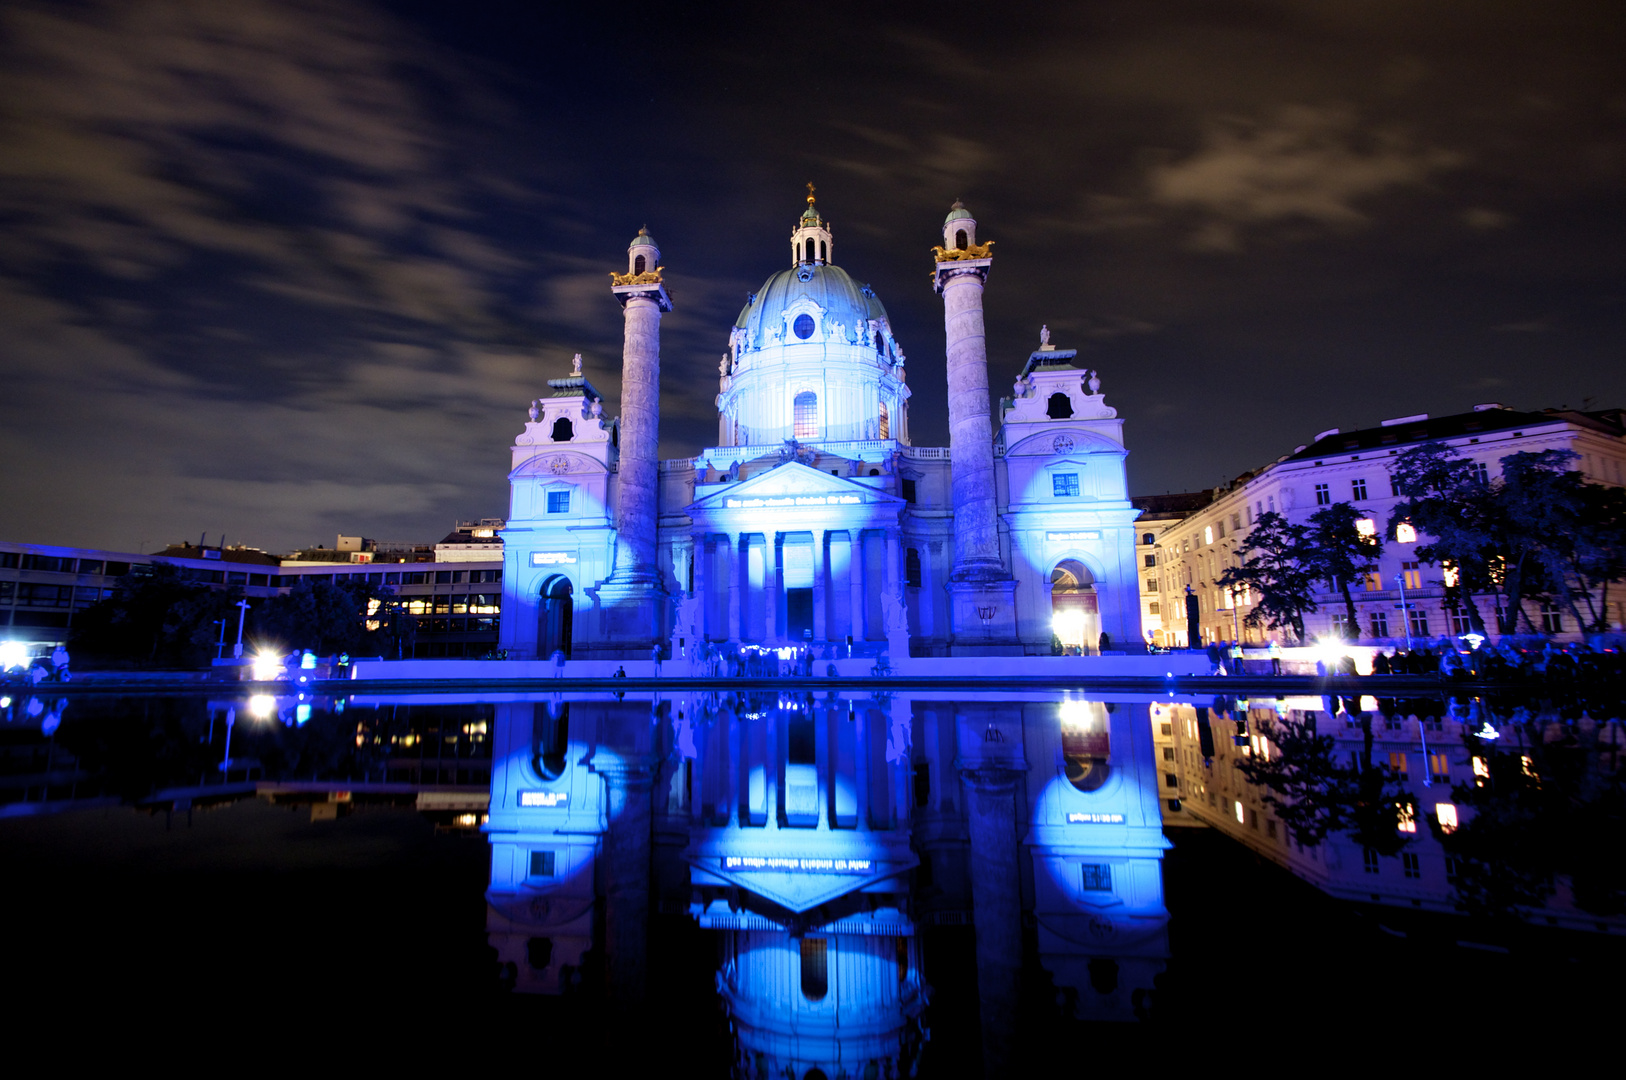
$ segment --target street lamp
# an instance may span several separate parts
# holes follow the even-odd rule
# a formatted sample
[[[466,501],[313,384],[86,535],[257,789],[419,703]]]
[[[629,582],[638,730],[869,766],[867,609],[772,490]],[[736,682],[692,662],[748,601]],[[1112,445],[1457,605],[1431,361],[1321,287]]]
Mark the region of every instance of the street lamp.
[[[234,648],[234,659],[242,659],[243,645],[242,640],[246,613],[250,606],[246,599],[241,599],[234,604],[240,609],[239,623],[236,642]]]
[[[1405,633],[1406,649],[1409,655],[1412,649],[1409,626],[1409,604],[1406,599],[1404,571],[1396,575],[1395,579],[1399,587],[1401,597],[1402,625]]]
[[[985,634],[985,638],[991,638],[991,621],[997,610],[996,606],[991,605],[987,606],[978,606],[976,610],[984,628]]]

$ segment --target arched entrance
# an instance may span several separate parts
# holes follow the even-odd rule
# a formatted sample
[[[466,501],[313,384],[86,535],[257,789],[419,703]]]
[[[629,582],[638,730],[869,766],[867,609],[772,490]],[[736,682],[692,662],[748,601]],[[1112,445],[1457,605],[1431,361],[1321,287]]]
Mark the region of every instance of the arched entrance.
[[[1078,655],[1094,651],[1099,641],[1099,606],[1093,576],[1089,570],[1076,560],[1062,560],[1051,572],[1052,627],[1054,635],[1061,642],[1063,654]]]
[[[555,650],[562,650],[567,659],[572,655],[573,588],[569,579],[562,575],[552,575],[543,582],[540,591],[540,601],[537,655],[540,660],[550,658]]]

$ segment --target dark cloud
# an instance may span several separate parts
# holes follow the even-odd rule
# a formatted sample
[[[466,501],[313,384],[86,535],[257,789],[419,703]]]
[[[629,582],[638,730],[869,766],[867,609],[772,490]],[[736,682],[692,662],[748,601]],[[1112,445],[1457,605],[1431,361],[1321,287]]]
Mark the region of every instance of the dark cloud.
[[[660,239],[677,308],[663,324],[663,454],[682,456],[715,439],[716,362],[743,297],[782,264],[804,181],[817,182],[843,267],[877,288],[908,351],[915,441],[945,440],[941,312],[926,275],[946,204],[964,196],[999,249],[987,296],[993,382],[1008,383],[1047,322],[1061,345],[1079,345],[1127,422],[1133,487],[1150,492],[1206,485],[1274,457],[1316,430],[1468,405],[1488,388],[1518,406],[1626,399],[1621,365],[1626,98],[1618,4],[1266,0],[1030,6],[844,5],[774,14],[725,4],[678,12],[488,3],[462,10],[427,1],[11,4],[0,17],[0,336],[9,393],[0,396],[0,445],[11,467],[0,536],[123,547],[212,531],[275,549],[356,532],[404,540],[438,536],[453,517],[502,513],[507,448],[529,400],[580,351],[601,390],[617,395],[621,319],[606,282],[641,223]]]

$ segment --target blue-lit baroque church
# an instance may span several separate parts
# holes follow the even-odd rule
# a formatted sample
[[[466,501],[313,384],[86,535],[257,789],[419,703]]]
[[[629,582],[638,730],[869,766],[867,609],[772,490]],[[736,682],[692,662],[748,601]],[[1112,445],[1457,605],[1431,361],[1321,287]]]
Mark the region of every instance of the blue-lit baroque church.
[[[1008,690],[946,694],[769,692],[715,685],[715,690],[519,700],[498,705],[488,831],[493,851],[488,923],[492,942],[520,990],[562,995],[598,985],[623,1002],[642,997],[652,918],[689,918],[722,938],[716,988],[734,1034],[736,1077],[867,1078],[913,1075],[929,1028],[921,936],[926,927],[975,927],[976,998],[990,1076],[1009,1055],[1024,946],[1083,1017],[1131,1017],[1167,957],[1157,776],[1146,704],[1059,701]],[[1094,650],[1101,634],[1138,645],[1134,518],[1126,493],[1121,422],[1103,400],[1098,377],[1042,336],[992,424],[981,296],[993,261],[970,212],[957,202],[945,221],[933,278],[945,308],[950,448],[911,446],[905,355],[880,299],[833,263],[833,234],[811,198],[791,236],[790,266],[772,275],[738,315],[719,366],[718,444],[677,462],[657,460],[660,316],[672,309],[655,240],[641,229],[610,287],[624,313],[623,398],[615,420],[578,362],[536,402],[513,450],[502,629],[513,657],[688,661],[749,647],[811,647],[817,658],[1049,654],[1054,640]]]
[[[994,259],[970,211],[957,202],[945,221],[933,278],[945,312],[950,447],[912,446],[905,355],[880,298],[833,263],[833,232],[811,197],[790,238],[790,266],[771,275],[736,318],[719,366],[718,444],[676,461],[657,459],[661,316],[672,309],[656,240],[642,229],[629,245],[627,271],[609,275],[625,324],[620,415],[613,418],[579,363],[530,406],[530,419],[512,449],[511,504],[504,540],[503,644],[512,658],[648,658],[657,646],[665,657],[697,662],[711,642],[725,648],[811,646],[815,656],[1051,655],[1057,639],[1071,651],[1094,652],[1104,631],[1118,648],[1140,646],[1134,519],[1126,488],[1122,423],[1104,401],[1099,377],[1042,336],[993,422],[982,296]]]

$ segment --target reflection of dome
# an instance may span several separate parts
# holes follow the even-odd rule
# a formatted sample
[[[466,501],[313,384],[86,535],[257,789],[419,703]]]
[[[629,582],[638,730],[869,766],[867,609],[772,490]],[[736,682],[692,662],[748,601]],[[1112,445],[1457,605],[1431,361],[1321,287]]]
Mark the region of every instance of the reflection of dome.
[[[860,286],[841,268],[831,265],[804,265],[775,273],[743,308],[735,324],[736,328],[751,330],[753,340],[761,342],[767,329],[778,325],[787,306],[804,296],[823,309],[825,319],[841,323],[849,332],[871,320],[888,320],[883,304],[867,286]]]

